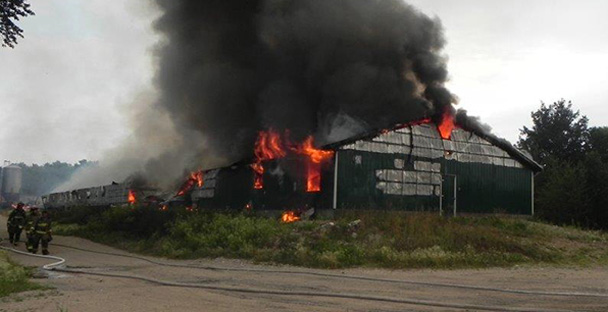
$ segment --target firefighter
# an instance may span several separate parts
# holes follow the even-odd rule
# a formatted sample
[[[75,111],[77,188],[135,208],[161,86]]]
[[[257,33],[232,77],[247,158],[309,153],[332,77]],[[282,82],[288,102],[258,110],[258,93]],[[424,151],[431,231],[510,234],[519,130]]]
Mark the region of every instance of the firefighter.
[[[17,246],[21,236],[22,231],[26,221],[26,214],[24,208],[23,210],[24,204],[22,203],[18,203],[17,207],[10,213],[8,219],[7,223],[7,227],[9,235],[9,240],[12,245]]]
[[[40,215],[37,207],[31,207],[30,210],[29,214],[27,215],[25,227],[26,235],[27,239],[26,241],[26,245],[28,252],[32,252],[33,251],[34,231],[34,227],[36,223],[40,217]]]
[[[37,219],[36,223],[34,225],[34,230],[33,236],[34,238],[32,246],[32,253],[36,254],[38,249],[38,245],[40,244],[42,248],[42,255],[49,255],[48,248],[48,243],[52,240],[51,229],[51,219],[49,214],[47,210],[44,210],[41,217]]]

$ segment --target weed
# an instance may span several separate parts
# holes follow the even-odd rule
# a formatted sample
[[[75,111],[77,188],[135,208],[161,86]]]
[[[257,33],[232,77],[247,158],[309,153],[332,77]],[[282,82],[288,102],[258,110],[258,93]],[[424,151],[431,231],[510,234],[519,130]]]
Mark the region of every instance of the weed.
[[[495,216],[446,218],[430,214],[412,214],[382,211],[343,211],[331,225],[326,221],[311,221],[288,224],[283,224],[276,220],[239,214],[175,212],[168,214],[144,209],[114,208],[99,212],[85,224],[67,224],[56,226],[55,231],[62,234],[75,235],[128,249],[137,252],[174,258],[220,257],[250,259],[257,262],[272,262],[320,268],[339,268],[357,266],[366,266],[396,268],[449,268],[507,266],[529,263],[594,265],[608,262],[608,240],[605,233],[558,227],[522,219]],[[362,220],[357,227],[349,223],[356,219]]]
[[[19,266],[12,262],[4,252],[0,252],[0,298],[5,297],[11,294],[32,290],[44,289],[43,286],[30,282],[29,279],[31,276],[31,271],[26,268]]]

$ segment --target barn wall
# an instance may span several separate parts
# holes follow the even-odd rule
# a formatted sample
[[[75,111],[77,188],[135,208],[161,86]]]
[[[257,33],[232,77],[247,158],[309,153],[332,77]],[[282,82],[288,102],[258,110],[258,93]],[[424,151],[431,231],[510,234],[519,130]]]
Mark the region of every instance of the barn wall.
[[[442,140],[433,125],[418,125],[382,134],[374,138],[362,140],[341,147],[339,154],[338,183],[338,209],[389,209],[413,211],[439,211],[441,206],[445,213],[453,213],[454,183],[456,184],[456,210],[461,213],[489,213],[532,214],[531,190],[532,184],[530,177],[531,171],[504,151],[472,133],[459,129],[454,131],[452,140]]]
[[[441,177],[439,172],[416,171],[414,167],[416,161],[405,161],[408,156],[401,154],[388,154],[345,150],[338,153],[338,204],[337,209],[386,209],[416,211],[439,211],[439,198],[438,193],[441,181],[432,181],[433,175]],[[396,159],[398,163],[395,167]]]
[[[193,202],[197,203],[200,208],[207,209],[222,210],[226,209],[231,210],[241,210],[245,208],[248,203],[252,204],[256,199],[256,192],[253,188],[253,173],[250,167],[245,165],[241,165],[207,171],[204,175],[204,183],[202,188],[197,188],[193,191],[192,196]]]
[[[283,159],[264,162],[263,189],[257,190],[253,188],[254,182],[254,172],[248,164],[244,164],[207,171],[204,175],[204,182],[202,188],[196,188],[192,194],[192,198],[201,208],[208,209],[234,210],[239,211],[245,209],[248,204],[254,210],[281,210],[306,209],[312,207],[320,209],[330,209],[331,205],[333,181],[333,161],[323,164],[321,174],[321,192],[311,193],[306,193],[306,163],[304,157],[287,157]]]
[[[456,181],[457,213],[489,213],[532,214],[531,194],[532,184],[530,177],[532,172],[500,148],[471,133],[461,130],[454,131],[452,140],[442,140],[433,125],[418,125],[381,134],[373,138],[359,140],[337,148],[337,209],[384,209],[440,212],[440,206],[447,215],[453,212],[454,183]],[[241,210],[250,204],[254,210],[278,210],[307,208],[328,209],[333,208],[334,184],[334,161],[324,163],[322,173],[322,193],[306,193],[305,163],[301,157],[288,157],[283,159],[265,162],[264,190],[253,190],[254,173],[248,163],[206,172],[204,186],[193,193],[193,200],[203,208]]]
[[[530,171],[524,169],[476,163],[462,163],[452,160],[445,160],[445,173],[457,176],[457,211],[461,213],[502,213],[532,215],[532,212]]]

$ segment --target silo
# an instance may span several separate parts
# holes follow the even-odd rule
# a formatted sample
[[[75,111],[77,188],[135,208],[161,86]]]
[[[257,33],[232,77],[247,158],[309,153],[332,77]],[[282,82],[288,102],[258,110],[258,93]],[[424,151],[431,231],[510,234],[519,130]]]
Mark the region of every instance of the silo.
[[[2,192],[3,198],[7,201],[19,201],[19,195],[21,190],[22,184],[22,168],[16,165],[9,165],[11,166],[4,167],[2,171]]]

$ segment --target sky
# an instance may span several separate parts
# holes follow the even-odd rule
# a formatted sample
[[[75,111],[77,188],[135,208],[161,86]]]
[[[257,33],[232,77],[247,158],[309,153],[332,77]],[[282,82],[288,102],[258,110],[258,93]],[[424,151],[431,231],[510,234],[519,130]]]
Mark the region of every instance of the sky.
[[[121,1],[111,5],[101,0],[49,0],[34,2],[32,7],[37,15],[23,19],[19,24],[26,32],[15,49],[0,48],[0,160],[40,164],[55,161],[75,162],[81,159],[98,160],[107,151],[131,136],[130,105],[149,92],[153,92],[153,79],[156,61],[152,52],[160,39],[151,28],[158,13],[148,0]],[[441,19],[447,40],[444,53],[449,59],[448,67],[450,74],[449,89],[460,98],[459,106],[492,127],[494,133],[515,143],[522,126],[531,124],[530,113],[539,107],[541,101],[552,103],[562,98],[573,101],[574,107],[589,117],[591,126],[608,126],[608,20],[604,17],[608,9],[608,1],[600,0],[520,0],[498,1],[476,0],[409,0],[408,2],[427,14]]]

